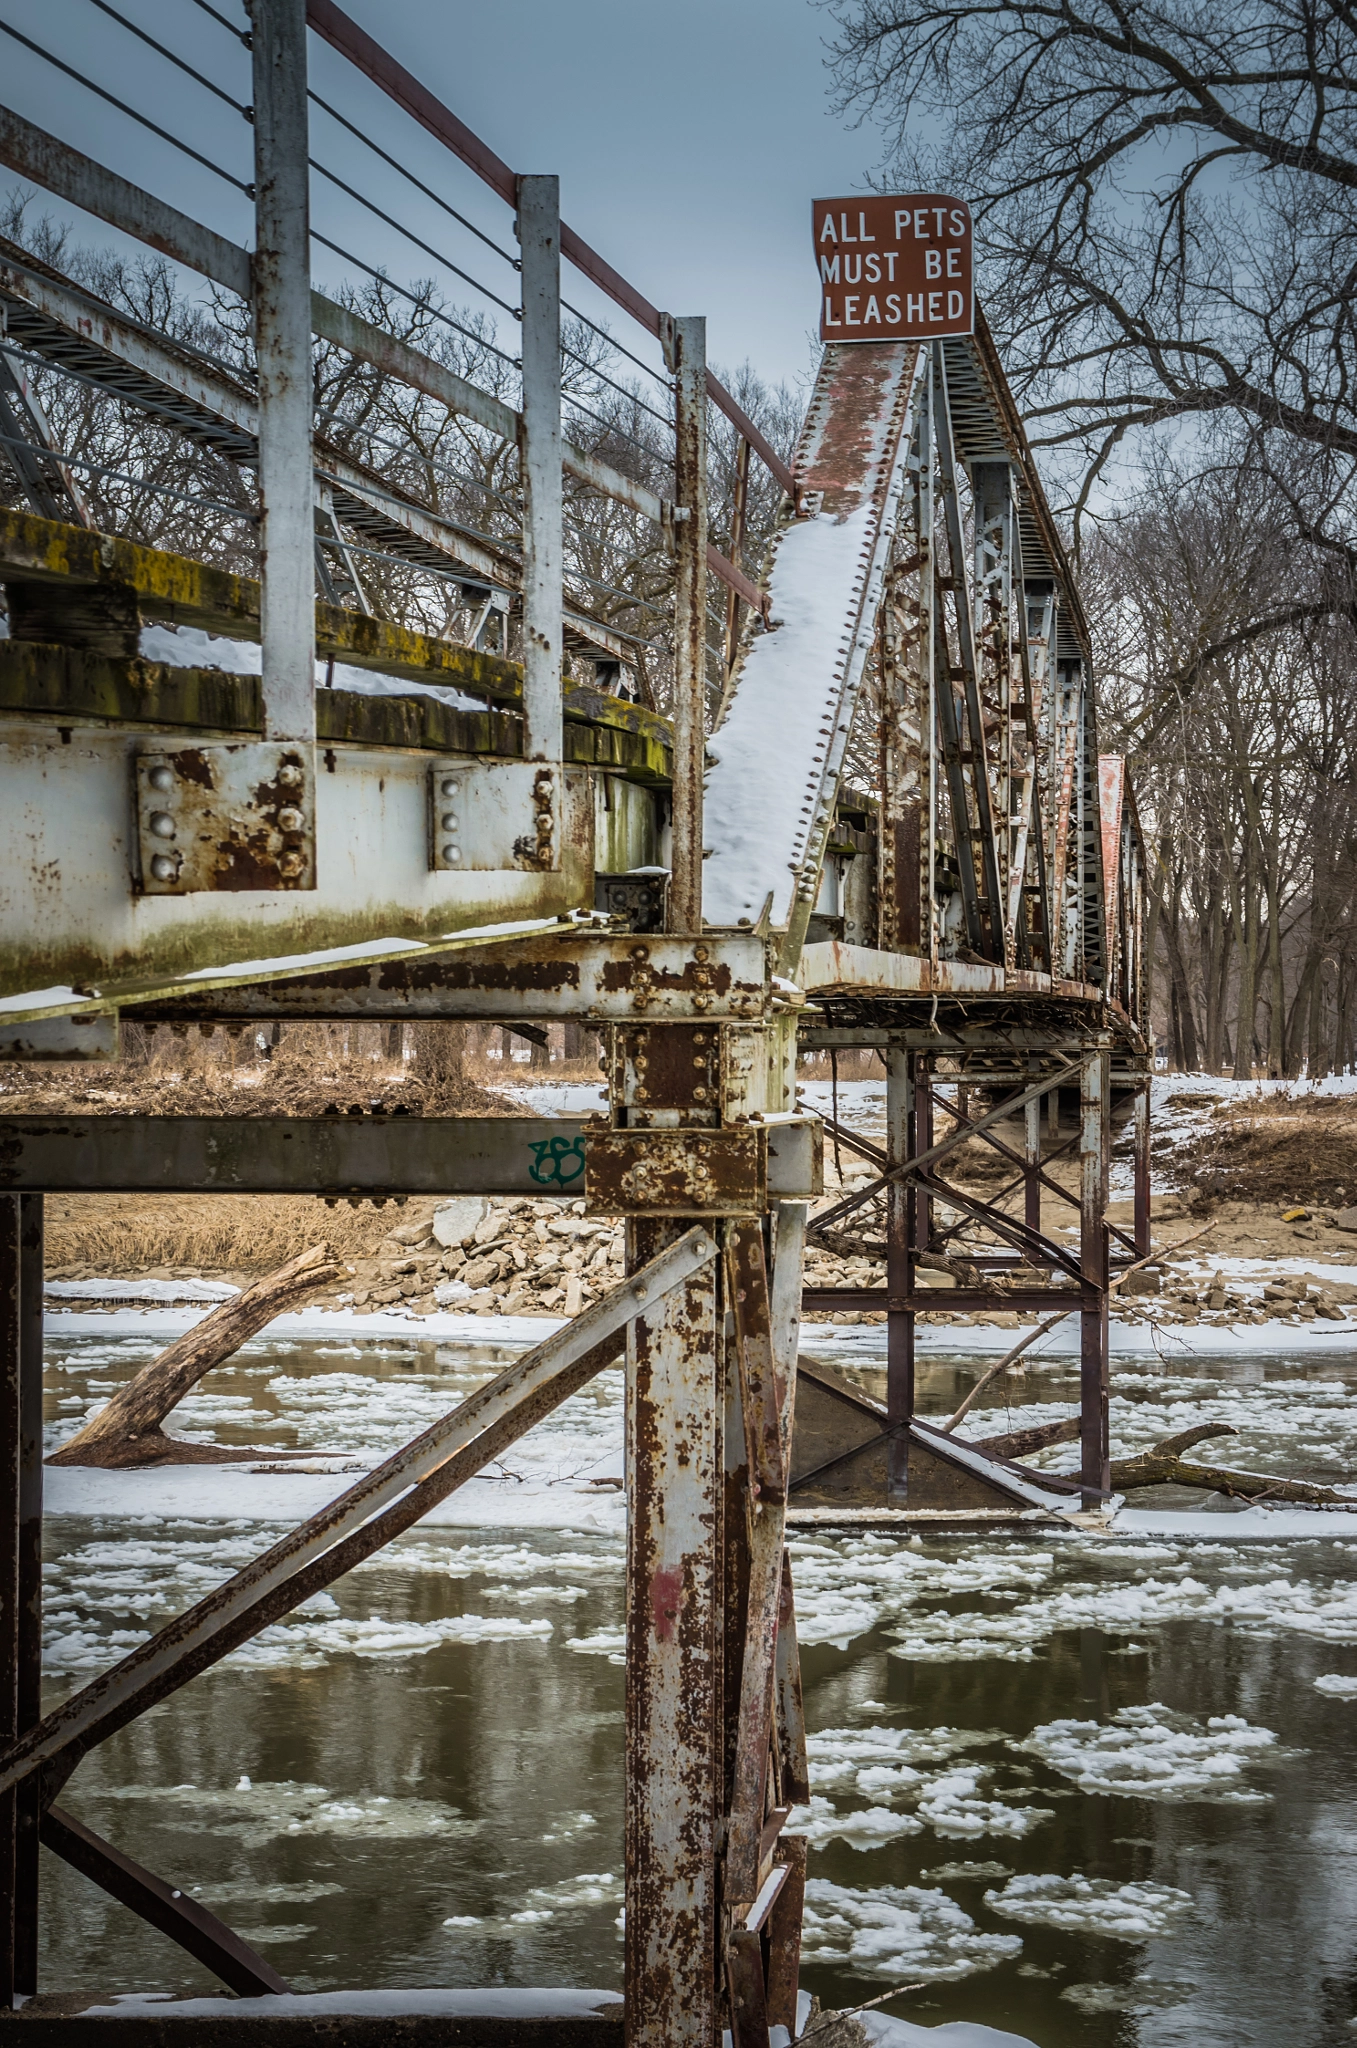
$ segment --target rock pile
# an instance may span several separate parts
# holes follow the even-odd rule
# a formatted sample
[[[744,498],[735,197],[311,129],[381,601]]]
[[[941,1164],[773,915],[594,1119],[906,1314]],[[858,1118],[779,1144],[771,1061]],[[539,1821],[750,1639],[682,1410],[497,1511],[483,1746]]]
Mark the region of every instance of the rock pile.
[[[514,1200],[498,1203],[478,1196],[436,1204],[407,1204],[407,1219],[390,1232],[373,1257],[348,1261],[350,1280],[316,1299],[370,1313],[399,1304],[418,1315],[445,1309],[472,1314],[573,1316],[623,1276],[623,1225],[619,1222],[586,1218],[584,1201]]]

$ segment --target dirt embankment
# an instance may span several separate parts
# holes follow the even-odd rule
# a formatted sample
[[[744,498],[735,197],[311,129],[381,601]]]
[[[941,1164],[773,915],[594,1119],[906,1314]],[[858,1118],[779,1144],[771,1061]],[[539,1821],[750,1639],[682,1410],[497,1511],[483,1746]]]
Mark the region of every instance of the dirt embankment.
[[[1277,1094],[1240,1101],[1232,1098],[1215,1105],[1206,1131],[1178,1147],[1173,1164],[1207,1198],[1291,1206],[1317,1205],[1338,1210],[1357,1203],[1357,1096],[1316,1097]]]

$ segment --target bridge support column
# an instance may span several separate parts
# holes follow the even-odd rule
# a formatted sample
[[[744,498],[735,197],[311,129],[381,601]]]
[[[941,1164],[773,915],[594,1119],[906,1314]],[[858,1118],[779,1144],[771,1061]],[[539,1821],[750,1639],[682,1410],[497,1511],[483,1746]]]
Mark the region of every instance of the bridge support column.
[[[1106,1220],[1110,1115],[1110,1052],[1104,1045],[1084,1049],[1080,1070],[1080,1263],[1082,1279],[1081,1326],[1081,1471],[1085,1507],[1094,1507],[1110,1486],[1109,1412],[1108,1233]]]
[[[918,1149],[917,1110],[920,1076],[927,1087],[926,1059],[893,1047],[887,1051],[886,1153],[892,1167],[909,1160]],[[890,1182],[886,1196],[887,1285],[890,1296],[913,1298],[917,1192],[913,1180]],[[887,1410],[891,1425],[908,1425],[914,1410],[915,1345],[915,1311],[891,1308],[887,1313]],[[908,1439],[903,1430],[892,1437],[888,1449],[888,1495],[901,1504],[908,1496]]]
[[[720,1599],[723,1383],[720,1361],[716,1266],[709,1266],[628,1328],[626,1450],[628,1494],[625,1871],[625,1999],[627,2048],[709,2048],[719,2038],[717,1888],[722,1751]],[[683,1221],[645,1218],[628,1226],[628,1264],[634,1270],[685,1229]]]

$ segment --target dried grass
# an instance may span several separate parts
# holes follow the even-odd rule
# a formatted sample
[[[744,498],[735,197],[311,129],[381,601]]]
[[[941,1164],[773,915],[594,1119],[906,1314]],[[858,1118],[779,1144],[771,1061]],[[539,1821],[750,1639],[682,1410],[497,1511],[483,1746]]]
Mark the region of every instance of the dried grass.
[[[379,1209],[367,1201],[356,1209],[341,1201],[331,1209],[321,1197],[301,1196],[75,1194],[49,1197],[46,1206],[46,1257],[48,1270],[87,1267],[101,1275],[145,1273],[148,1268],[198,1268],[211,1273],[247,1273],[273,1270],[309,1246],[327,1241],[342,1258],[371,1257],[392,1227],[428,1216],[434,1205],[430,1199],[412,1200],[401,1208],[389,1202]]]
[[[1177,1154],[1204,1192],[1214,1197],[1268,1203],[1299,1202],[1341,1206],[1357,1202],[1357,1104],[1349,1097],[1322,1099],[1276,1094],[1255,1102],[1228,1102],[1218,1109],[1208,1130]]]

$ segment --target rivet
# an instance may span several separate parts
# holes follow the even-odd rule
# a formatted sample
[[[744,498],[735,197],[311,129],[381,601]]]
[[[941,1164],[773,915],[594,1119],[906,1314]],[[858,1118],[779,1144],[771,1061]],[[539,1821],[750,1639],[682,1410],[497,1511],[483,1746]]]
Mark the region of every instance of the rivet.
[[[457,814],[450,811],[444,814],[440,820],[443,831],[452,832],[457,830],[459,822]]]
[[[152,813],[149,823],[152,834],[163,839],[171,839],[175,837],[175,823],[170,814],[163,811]]]
[[[151,861],[151,873],[155,880],[164,883],[174,880],[177,875],[177,864],[173,858],[165,854],[158,854]]]
[[[448,777],[440,782],[440,795],[445,798],[451,798],[457,795],[459,785],[455,778]]]
[[[454,844],[443,845],[441,852],[441,859],[448,864],[457,864],[460,860],[460,848]]]
[[[161,764],[149,771],[148,780],[150,787],[161,792],[166,792],[174,788],[175,782],[173,771],[166,764]]]

